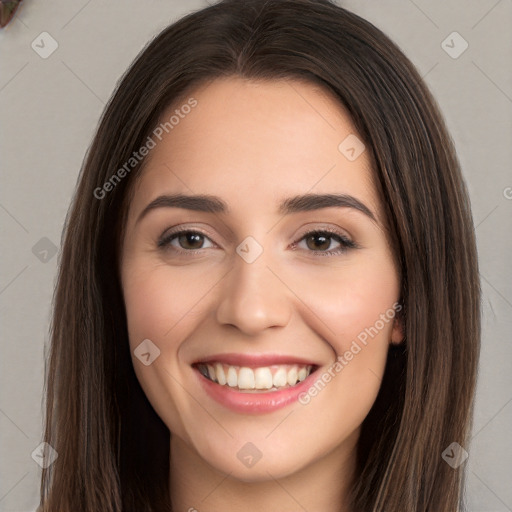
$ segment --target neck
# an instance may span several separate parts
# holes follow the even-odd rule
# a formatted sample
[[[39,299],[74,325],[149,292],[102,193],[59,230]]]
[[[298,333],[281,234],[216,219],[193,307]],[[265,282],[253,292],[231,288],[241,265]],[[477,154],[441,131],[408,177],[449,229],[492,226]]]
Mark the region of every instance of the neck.
[[[267,512],[272,509],[282,512],[296,512],[300,510],[331,512],[350,512],[347,500],[347,494],[354,482],[356,455],[356,447],[359,431],[356,431],[349,439],[337,448],[292,474],[276,479],[269,474],[268,480],[252,482],[241,481],[214,468],[179,438],[171,435],[170,482],[171,500],[174,512],[211,512],[219,510],[231,512],[249,509],[253,512]]]

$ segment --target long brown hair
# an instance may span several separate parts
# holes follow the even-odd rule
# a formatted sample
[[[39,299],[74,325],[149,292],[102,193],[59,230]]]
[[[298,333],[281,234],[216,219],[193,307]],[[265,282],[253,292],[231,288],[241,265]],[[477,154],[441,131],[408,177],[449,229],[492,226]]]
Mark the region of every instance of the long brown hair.
[[[464,466],[453,470],[440,455],[453,441],[468,448],[480,339],[480,294],[475,237],[469,199],[455,151],[438,106],[416,70],[395,44],[371,23],[326,0],[225,0],[187,16],[162,31],[139,55],[120,82],[106,109],[84,162],[64,229],[51,327],[51,341],[46,370],[47,386],[45,441],[57,451],[58,459],[42,473],[40,510],[66,512],[136,512],[169,510],[169,430],[152,408],[136,378],[130,356],[125,313],[118,266],[120,243],[131,187],[142,166],[138,164],[120,180],[110,179],[147,140],[165,108],[180,101],[198,86],[217,77],[236,76],[254,80],[298,79],[308,81],[331,91],[348,110],[373,162],[374,179],[387,219],[390,241],[400,271],[405,341],[391,349],[380,392],[362,428],[358,449],[357,482],[351,493],[353,512],[452,512],[463,509]],[[108,193],[102,187],[110,180]]]

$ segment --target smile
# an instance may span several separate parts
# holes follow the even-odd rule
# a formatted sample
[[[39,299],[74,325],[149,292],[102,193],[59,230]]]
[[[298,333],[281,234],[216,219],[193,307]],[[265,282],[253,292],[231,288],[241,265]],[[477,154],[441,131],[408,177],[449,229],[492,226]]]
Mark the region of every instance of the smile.
[[[197,368],[204,377],[222,386],[226,386],[241,392],[254,393],[271,391],[273,392],[292,387],[303,381],[310,375],[313,370],[313,365],[304,365],[290,364],[266,366],[253,368],[236,366],[225,364],[218,362],[213,362],[206,364],[198,364]]]
[[[220,354],[199,360],[191,365],[199,381],[200,386],[208,397],[218,404],[229,409],[234,412],[245,414],[257,414],[270,413],[297,402],[300,395],[311,386],[320,367],[318,363],[312,361],[285,355],[259,354]]]

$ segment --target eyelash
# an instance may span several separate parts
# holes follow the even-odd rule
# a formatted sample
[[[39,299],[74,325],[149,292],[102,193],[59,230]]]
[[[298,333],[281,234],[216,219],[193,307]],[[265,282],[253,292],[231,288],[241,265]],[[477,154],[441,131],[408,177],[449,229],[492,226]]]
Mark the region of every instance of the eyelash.
[[[291,245],[292,250],[297,250],[297,243],[313,235],[318,235],[333,239],[340,243],[341,246],[336,250],[322,251],[307,251],[319,256],[335,256],[344,254],[350,249],[358,248],[359,246],[340,232],[333,229],[326,228],[322,229],[309,231],[302,235],[298,240],[294,241]],[[167,250],[173,240],[181,235],[189,233],[196,234],[209,239],[207,235],[199,231],[191,229],[185,229],[169,233],[161,237],[157,243],[158,249]],[[172,250],[182,254],[194,255],[204,250],[204,248],[196,249],[184,249],[172,247]]]

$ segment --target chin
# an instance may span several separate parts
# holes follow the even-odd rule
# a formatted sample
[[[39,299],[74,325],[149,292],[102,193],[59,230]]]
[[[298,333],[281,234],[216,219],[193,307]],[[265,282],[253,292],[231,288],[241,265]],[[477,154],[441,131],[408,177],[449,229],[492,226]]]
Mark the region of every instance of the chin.
[[[256,462],[251,466],[247,466],[239,460],[236,453],[228,454],[213,454],[205,459],[208,464],[212,465],[215,469],[224,474],[229,474],[230,478],[249,483],[253,483],[267,481],[273,479],[281,479],[289,476],[299,471],[308,465],[303,456],[300,459],[294,458],[287,459],[274,452],[270,452],[266,457],[264,455]]]

